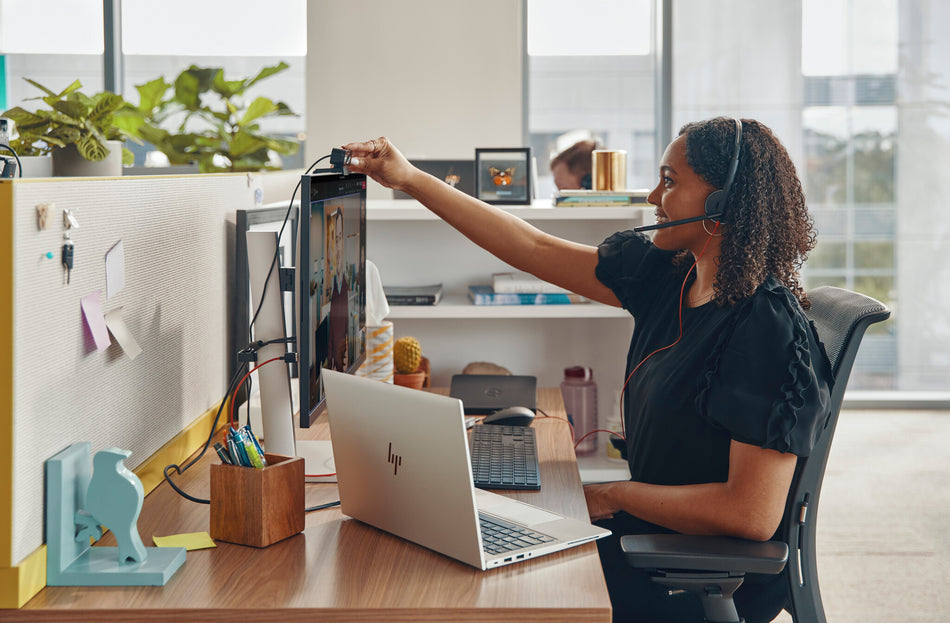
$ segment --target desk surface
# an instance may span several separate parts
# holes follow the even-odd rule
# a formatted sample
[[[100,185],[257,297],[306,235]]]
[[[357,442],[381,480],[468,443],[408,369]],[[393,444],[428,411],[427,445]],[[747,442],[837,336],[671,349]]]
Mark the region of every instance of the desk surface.
[[[100,621],[212,620],[221,621],[241,620],[272,621],[311,620],[461,621],[465,620],[610,621],[610,605],[595,543],[492,570],[480,571],[346,517],[336,508],[308,513],[305,532],[263,549],[218,542],[217,548],[187,552],[187,561],[164,587],[46,587],[18,611],[0,611],[0,619],[59,621],[65,616]],[[587,512],[567,424],[554,418],[535,419],[542,476],[541,492],[508,492],[512,497],[583,519]],[[138,526],[144,542],[151,546],[151,537],[209,530],[209,507],[184,500],[164,482],[146,497]],[[190,494],[208,499],[210,465],[218,460],[211,451],[176,481]],[[338,500],[336,484],[307,484],[307,507]],[[538,404],[549,414],[563,416],[563,404],[557,389],[541,389]],[[328,439],[327,419],[322,415],[311,429],[298,430],[299,438]],[[110,534],[100,544],[115,545]]]

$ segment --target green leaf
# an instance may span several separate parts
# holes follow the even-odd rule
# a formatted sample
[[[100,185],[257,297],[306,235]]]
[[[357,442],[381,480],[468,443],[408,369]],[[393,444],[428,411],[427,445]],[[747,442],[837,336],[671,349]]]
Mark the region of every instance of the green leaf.
[[[46,118],[35,113],[24,109],[20,107],[14,107],[2,113],[2,116],[13,120],[20,131],[27,127],[45,125],[47,122]]]
[[[122,138],[126,137],[139,144],[143,142],[140,134],[140,130],[146,123],[144,117],[136,111],[131,112],[127,111],[118,111],[113,118],[112,123]]]
[[[118,110],[125,104],[125,100],[119,95],[109,92],[104,92],[91,99],[92,107],[88,114],[88,118],[93,121],[106,121],[106,117]]]
[[[235,157],[240,157],[257,150],[263,147],[266,151],[266,143],[260,139],[240,130],[230,142],[229,149],[230,154]]]
[[[78,128],[64,125],[62,126],[54,127],[48,132],[45,138],[48,140],[53,140],[60,141],[64,145],[77,142],[82,136],[82,134]]]
[[[55,102],[51,106],[51,108],[75,121],[77,121],[87,116],[89,110],[81,103],[74,100],[64,100]]]
[[[276,114],[280,116],[299,116],[298,114],[293,112],[287,104],[283,102],[277,102],[277,110]]]
[[[175,82],[175,93],[174,100],[184,106],[186,110],[192,111],[200,108],[200,82],[198,77],[186,71],[179,75]]]
[[[122,149],[122,161],[123,165],[133,165],[134,163],[135,157],[133,152],[124,146]]]
[[[257,97],[248,107],[238,125],[245,126],[254,120],[268,115],[278,110],[277,105],[271,100],[265,97]]]
[[[248,88],[254,84],[266,78],[281,72],[289,68],[289,65],[282,61],[277,65],[263,68],[257,75],[248,82],[245,88]]]
[[[297,141],[272,137],[266,137],[266,141],[268,148],[282,155],[289,155],[297,153],[299,150],[300,146]]]
[[[215,76],[212,86],[212,90],[220,95],[226,100],[233,96],[243,93],[246,88],[245,80],[230,81],[225,80],[223,70],[220,70]]]
[[[168,89],[172,86],[165,81],[164,76],[140,85],[135,85],[141,101],[137,109],[145,114],[149,114],[157,108],[160,108],[164,96]]]
[[[82,157],[90,161],[102,161],[108,156],[109,152],[105,145],[94,137],[88,135],[76,143],[77,150]]]
[[[68,86],[61,92],[58,94],[35,81],[28,78],[23,79],[39,89],[45,92],[48,96],[59,99],[77,90],[83,86],[78,79]]]

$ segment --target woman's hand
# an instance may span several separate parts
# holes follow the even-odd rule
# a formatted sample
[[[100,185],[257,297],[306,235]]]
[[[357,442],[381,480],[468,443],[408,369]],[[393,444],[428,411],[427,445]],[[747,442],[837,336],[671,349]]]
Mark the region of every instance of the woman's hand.
[[[413,173],[419,173],[387,138],[381,137],[370,141],[349,143],[341,147],[351,152],[350,170],[359,173],[364,173],[386,187],[401,190],[406,190]]]
[[[600,483],[602,484],[585,485],[584,489],[588,510],[591,521],[611,518],[621,509],[610,501],[610,491],[612,487],[612,483]]]

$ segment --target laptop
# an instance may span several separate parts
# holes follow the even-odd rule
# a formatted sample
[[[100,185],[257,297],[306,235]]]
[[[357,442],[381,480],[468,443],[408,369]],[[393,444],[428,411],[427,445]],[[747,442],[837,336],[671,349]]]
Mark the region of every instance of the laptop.
[[[342,511],[346,515],[477,568],[485,570],[573,547],[611,534],[606,529],[474,487],[462,403],[457,399],[324,369],[325,394]],[[515,528],[528,537],[515,539],[519,548],[500,553],[496,545],[485,545],[480,536],[483,523]]]
[[[466,415],[487,415],[511,406],[520,406],[536,411],[536,389],[537,381],[535,376],[458,374],[452,376],[449,395],[462,401]]]

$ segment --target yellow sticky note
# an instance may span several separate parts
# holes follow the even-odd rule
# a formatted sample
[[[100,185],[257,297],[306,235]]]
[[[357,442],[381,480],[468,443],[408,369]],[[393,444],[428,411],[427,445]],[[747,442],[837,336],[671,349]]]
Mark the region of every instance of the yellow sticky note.
[[[156,547],[183,547],[188,551],[216,547],[216,545],[207,532],[196,532],[162,537],[153,535],[153,541]]]

